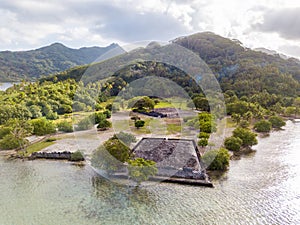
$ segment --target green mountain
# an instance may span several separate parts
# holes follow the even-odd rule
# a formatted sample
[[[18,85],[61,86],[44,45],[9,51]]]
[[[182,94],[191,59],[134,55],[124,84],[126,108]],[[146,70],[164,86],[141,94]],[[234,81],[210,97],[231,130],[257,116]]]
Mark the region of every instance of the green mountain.
[[[16,52],[6,51],[0,52],[0,81],[18,81],[24,79],[29,80],[33,80],[42,77],[42,76],[57,73],[79,65],[88,64],[92,62],[105,53],[111,50],[120,47],[116,44],[112,44],[106,47],[87,47],[76,49],[69,48],[59,43],[54,43],[54,44],[34,50],[26,51],[20,51]]]
[[[191,50],[200,56],[208,65],[219,81],[223,90],[235,90],[238,96],[251,95],[265,90],[272,94],[279,94],[291,96],[299,95],[300,67],[300,61],[294,58],[284,59],[278,54],[272,55],[259,51],[255,51],[245,47],[237,40],[231,40],[214,34],[210,32],[205,32],[203,33],[198,33],[190,36],[177,38],[173,42]]]
[[[272,94],[290,97],[298,96],[300,92],[300,64],[299,60],[293,58],[287,59],[283,59],[278,55],[271,55],[246,48],[237,40],[231,40],[214,34],[209,32],[199,33],[190,36],[177,38],[167,45],[161,46],[154,43],[149,44],[146,48],[139,48],[132,52],[120,55],[100,63],[74,68],[57,75],[55,80],[64,80],[71,78],[85,83],[94,82],[112,76],[113,79],[118,78],[118,82],[112,79],[111,83],[120,83],[124,86],[135,78],[139,78],[153,74],[170,79],[179,84],[194,84],[182,71],[180,72],[172,67],[166,68],[158,63],[146,63],[141,61],[150,61],[153,55],[158,59],[157,62],[165,62],[159,58],[162,51],[169,56],[169,61],[174,62],[173,65],[187,65],[191,68],[198,66],[193,64],[192,56],[188,57],[183,57],[174,53],[174,49],[183,47],[192,51],[203,59],[203,61],[213,73],[219,82],[223,91],[233,90],[238,97],[245,96],[249,96],[267,91],[271,96]],[[206,71],[198,71],[205,78]],[[53,77],[49,77],[45,79],[54,81]],[[132,62],[131,65],[126,65],[126,62]],[[145,60],[138,60],[141,58]]]

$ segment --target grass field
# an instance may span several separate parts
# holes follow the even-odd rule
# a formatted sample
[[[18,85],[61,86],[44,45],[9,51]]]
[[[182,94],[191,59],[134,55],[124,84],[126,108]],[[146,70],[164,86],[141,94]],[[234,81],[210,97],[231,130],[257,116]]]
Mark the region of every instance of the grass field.
[[[56,142],[54,141],[48,141],[46,140],[41,142],[35,143],[27,147],[26,148],[26,152],[21,155],[25,156],[28,156],[34,152],[36,152],[40,151],[45,148],[54,144]]]

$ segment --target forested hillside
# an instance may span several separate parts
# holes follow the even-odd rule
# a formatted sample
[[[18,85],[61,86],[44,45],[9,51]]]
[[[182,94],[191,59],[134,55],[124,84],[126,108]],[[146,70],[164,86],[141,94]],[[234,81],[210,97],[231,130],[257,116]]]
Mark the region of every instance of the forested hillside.
[[[72,49],[65,46],[59,43],[55,43],[51,45],[34,50],[28,51],[22,51],[16,52],[6,51],[0,52],[0,81],[19,81],[23,79],[32,80],[55,73],[60,72],[79,65],[88,64],[92,62],[98,58],[98,57],[112,49],[119,47],[117,44],[112,44],[109,46],[101,48],[102,47],[88,47],[77,49]]]
[[[200,33],[189,36],[176,39],[173,42],[185,47],[197,53],[210,67],[219,81],[223,90],[234,90],[238,96],[249,95],[266,90],[271,94],[275,94],[293,96],[299,94],[300,68],[300,62],[296,59],[291,58],[287,60],[283,59],[278,55],[269,55],[265,53],[256,51],[243,47],[241,43],[237,40],[233,40],[227,39],[209,32]]]

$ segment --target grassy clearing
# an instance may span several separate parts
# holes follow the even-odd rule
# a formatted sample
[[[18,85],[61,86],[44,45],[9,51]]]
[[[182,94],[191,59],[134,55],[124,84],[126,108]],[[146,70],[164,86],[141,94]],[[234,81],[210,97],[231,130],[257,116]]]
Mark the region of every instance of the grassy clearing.
[[[167,124],[167,128],[168,134],[174,134],[181,133],[182,129],[181,125],[179,124]]]
[[[36,143],[35,143],[27,147],[26,148],[26,152],[20,155],[27,156],[28,156],[34,152],[36,152],[40,151],[45,148],[54,144],[56,142],[52,141],[44,141]]]
[[[155,108],[175,108],[184,110],[188,110],[189,108],[187,107],[187,103],[185,99],[177,98],[169,98],[171,99],[166,99],[166,101],[161,100],[158,104],[155,105]]]

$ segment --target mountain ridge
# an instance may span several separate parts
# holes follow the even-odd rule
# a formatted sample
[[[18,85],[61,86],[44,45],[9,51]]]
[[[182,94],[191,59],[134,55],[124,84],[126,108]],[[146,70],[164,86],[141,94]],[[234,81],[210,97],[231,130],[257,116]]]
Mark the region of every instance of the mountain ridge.
[[[44,75],[48,75],[64,71],[77,66],[91,63],[98,58],[98,57],[115,48],[120,48],[118,44],[113,43],[105,47],[91,46],[93,47],[83,47],[76,49],[70,48],[60,43],[56,42],[33,50],[23,51],[0,51],[0,81],[4,82],[7,81],[34,80],[40,78]]]

